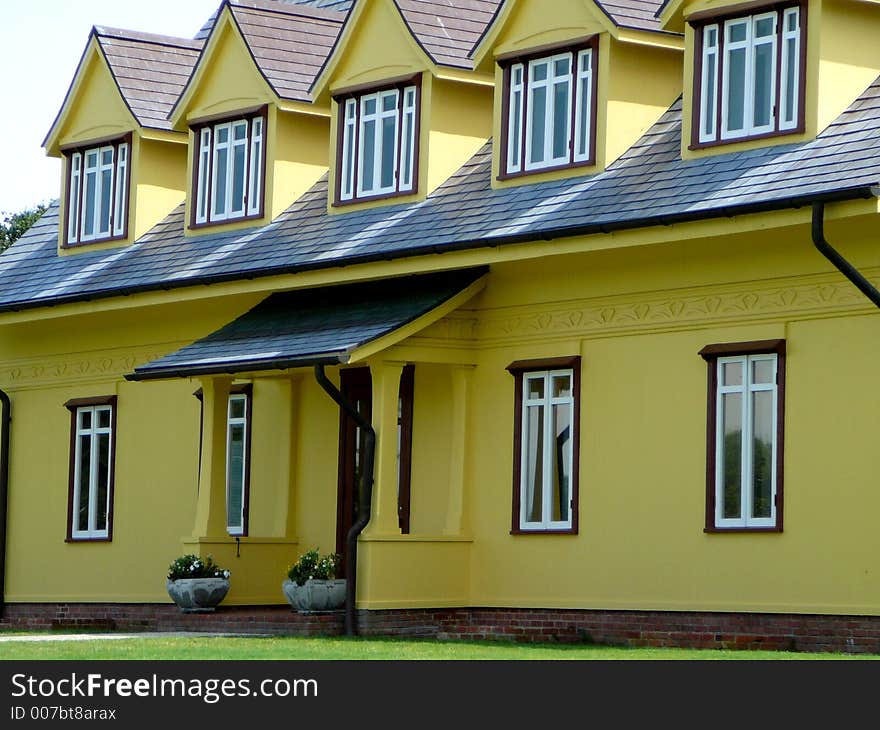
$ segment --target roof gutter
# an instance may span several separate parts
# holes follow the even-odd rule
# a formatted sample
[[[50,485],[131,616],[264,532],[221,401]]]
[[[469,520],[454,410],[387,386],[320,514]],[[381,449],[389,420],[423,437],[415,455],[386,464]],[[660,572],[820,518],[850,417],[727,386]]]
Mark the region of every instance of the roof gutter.
[[[355,256],[339,259],[205,276],[189,279],[144,284],[125,288],[110,288],[88,292],[0,305],[0,314],[14,312],[162,291],[252,280],[276,276],[281,276],[421,256],[544,241],[660,226],[664,226],[781,210],[809,207],[818,202],[828,203],[880,197],[880,189],[872,185],[861,185],[820,194],[811,194],[720,208],[707,211],[690,211],[668,215],[658,215],[624,221],[582,224],[494,237],[489,236],[446,244],[417,247],[396,251]]]
[[[815,246],[836,268],[878,308],[880,308],[880,292],[854,266],[829,244],[825,237],[824,230],[824,222],[825,204],[821,202],[814,202],[813,206],[812,227],[812,239]]]
[[[0,619],[5,613],[5,593],[6,553],[8,513],[7,509],[8,499],[9,467],[9,449],[11,418],[11,401],[6,391],[0,390],[0,404],[2,404],[2,417],[0,417]]]
[[[364,454],[364,464],[359,492],[358,520],[353,524],[346,537],[346,583],[345,628],[346,635],[352,637],[357,636],[358,630],[356,608],[357,582],[357,562],[358,538],[368,524],[371,518],[372,494],[373,490],[376,435],[372,424],[365,419],[354,405],[346,399],[338,388],[327,378],[323,364],[317,364],[314,369],[317,382],[325,391],[363,431],[365,435]]]
[[[347,363],[349,355],[348,351],[318,356],[314,355],[274,359],[245,360],[236,362],[214,363],[203,365],[157,367],[135,371],[124,375],[126,380],[137,382],[156,380],[198,377],[213,375],[233,375],[247,372],[285,370],[316,365],[337,365]]]

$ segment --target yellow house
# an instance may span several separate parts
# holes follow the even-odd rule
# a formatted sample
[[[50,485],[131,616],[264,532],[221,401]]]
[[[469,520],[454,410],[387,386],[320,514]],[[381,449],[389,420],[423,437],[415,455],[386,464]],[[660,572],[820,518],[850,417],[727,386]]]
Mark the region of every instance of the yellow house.
[[[872,526],[880,417],[872,386],[880,322],[880,254],[873,245],[880,180],[880,7],[854,0],[737,3],[730,0],[364,0],[315,2],[224,1],[196,41],[96,28],[45,147],[66,159],[60,201],[0,259],[0,483],[4,626],[52,626],[71,620],[130,627],[393,634],[860,651],[880,649],[880,540]],[[344,613],[291,613],[280,588],[291,562],[315,546],[342,555],[348,592]],[[212,616],[180,614],[163,584],[167,565],[180,554],[209,555],[232,572],[229,596]]]

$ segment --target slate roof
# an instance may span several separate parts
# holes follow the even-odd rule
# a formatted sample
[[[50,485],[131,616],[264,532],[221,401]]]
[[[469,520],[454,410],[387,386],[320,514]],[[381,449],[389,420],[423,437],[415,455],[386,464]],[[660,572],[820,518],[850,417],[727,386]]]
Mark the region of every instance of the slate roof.
[[[620,27],[649,31],[663,32],[657,15],[663,3],[659,0],[597,0],[597,4],[611,19],[614,23]]]
[[[816,140],[687,160],[680,158],[681,110],[680,99],[636,144],[602,174],[491,190],[491,147],[489,143],[425,201],[327,215],[327,176],[268,226],[240,231],[215,230],[196,237],[185,237],[183,205],[135,244],[118,250],[90,251],[63,257],[57,256],[58,204],[0,258],[0,311],[168,288],[333,267],[361,262],[506,244],[711,217],[804,204],[817,197],[843,198],[869,195],[880,179],[880,78]]]
[[[166,130],[172,129],[167,116],[182,92],[202,48],[202,41],[96,26],[93,31],[126,104],[142,127]]]
[[[388,282],[376,281],[273,294],[251,310],[214,333],[162,358],[135,369],[132,380],[239,372],[256,369],[284,369],[296,366],[346,363],[353,351],[414,321],[460,293],[489,271],[484,267],[461,271],[403,277]]]

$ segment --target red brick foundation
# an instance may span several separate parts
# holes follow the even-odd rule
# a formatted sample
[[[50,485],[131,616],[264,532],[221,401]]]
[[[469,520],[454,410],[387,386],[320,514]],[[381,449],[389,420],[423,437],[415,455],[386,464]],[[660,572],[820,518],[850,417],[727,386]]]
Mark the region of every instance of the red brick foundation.
[[[817,652],[880,653],[880,617],[777,614],[748,614],[692,612],[658,612],[475,608],[471,609],[446,609],[358,611],[361,635],[462,640],[503,640],[524,642],[587,643],[636,647],[673,647],[727,649],[763,649]],[[343,613],[299,614],[284,606],[254,607],[220,607],[214,614],[183,614],[173,605],[145,604],[7,604],[0,629],[112,631],[131,632],[177,631],[305,636],[334,636],[343,634]]]

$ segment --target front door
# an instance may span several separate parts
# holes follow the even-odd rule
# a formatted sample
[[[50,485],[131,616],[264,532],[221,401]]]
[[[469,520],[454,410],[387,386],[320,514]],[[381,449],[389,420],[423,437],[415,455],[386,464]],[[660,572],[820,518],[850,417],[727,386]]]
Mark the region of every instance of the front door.
[[[337,538],[336,551],[342,558],[340,576],[344,575],[345,567],[346,538],[350,530],[359,517],[359,496],[362,483],[362,472],[365,448],[365,433],[350,416],[340,409],[339,471],[337,509]],[[346,369],[341,372],[341,391],[345,399],[356,407],[361,416],[367,421],[371,423],[372,387],[369,368]]]

